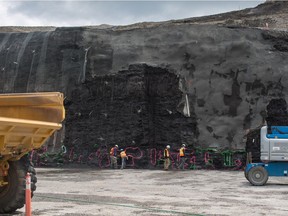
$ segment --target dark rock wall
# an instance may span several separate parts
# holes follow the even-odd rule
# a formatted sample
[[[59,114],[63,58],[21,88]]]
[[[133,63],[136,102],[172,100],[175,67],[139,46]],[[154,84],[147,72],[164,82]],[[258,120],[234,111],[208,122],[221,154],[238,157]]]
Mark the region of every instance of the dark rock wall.
[[[191,148],[244,149],[246,144],[243,138],[246,130],[257,127],[265,121],[266,115],[265,109],[269,101],[274,98],[285,98],[287,94],[287,34],[282,32],[271,32],[246,28],[232,28],[183,24],[168,24],[155,28],[127,30],[102,30],[90,28],[59,28],[54,31],[22,33],[0,33],[0,85],[3,92],[62,91],[66,96],[67,115],[65,125],[65,140],[64,132],[54,139],[53,149],[55,150],[55,140],[62,140],[67,149],[82,155],[88,155],[99,148],[109,148],[116,143],[122,146],[139,147],[144,151],[148,149],[161,149],[167,144],[171,144],[175,151],[183,141]],[[59,143],[58,149],[63,145]]]
[[[146,66],[146,65],[130,66],[127,71],[122,71],[116,75],[108,75],[94,78],[87,82],[78,89],[72,90],[72,100],[67,99],[66,104],[67,114],[74,114],[68,116],[66,122],[66,138],[65,142],[67,146],[74,142],[80,147],[88,143],[107,145],[114,145],[116,144],[124,146],[130,145],[155,148],[159,145],[164,146],[168,144],[172,145],[181,141],[195,145],[199,133],[197,129],[196,116],[191,112],[189,119],[177,111],[180,106],[182,94],[178,87],[179,83],[179,79],[175,74],[171,73],[164,69]]]
[[[236,148],[243,148],[241,141],[243,134],[243,130],[257,126],[264,121],[263,114],[266,105],[272,97],[283,97],[284,74],[287,69],[285,61],[288,54],[275,48],[277,41],[270,40],[267,36],[272,34],[251,29],[233,29],[210,26],[197,26],[184,25],[169,27],[165,26],[157,28],[145,29],[123,32],[116,32],[103,43],[103,47],[108,47],[107,43],[112,45],[113,55],[113,62],[108,64],[107,59],[105,66],[95,64],[102,61],[98,58],[110,58],[112,51],[107,55],[99,55],[99,50],[97,55],[93,55],[92,49],[90,54],[95,63],[90,62],[88,72],[93,77],[104,73],[102,68],[115,74],[120,68],[126,68],[131,64],[144,62],[149,65],[156,65],[167,69],[180,76],[180,88],[183,93],[187,93],[191,98],[190,102],[196,115],[199,133],[198,143],[208,146]],[[96,37],[94,32],[85,32],[89,35],[84,38]]]

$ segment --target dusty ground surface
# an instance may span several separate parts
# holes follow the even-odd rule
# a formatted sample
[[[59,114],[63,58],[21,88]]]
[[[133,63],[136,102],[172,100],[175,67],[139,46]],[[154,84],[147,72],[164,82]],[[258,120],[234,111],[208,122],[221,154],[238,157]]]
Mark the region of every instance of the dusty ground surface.
[[[37,192],[33,199],[33,215],[54,216],[59,215],[63,216],[74,215],[106,215],[104,216],[113,215],[136,215],[140,216],[157,215],[275,215],[288,215],[287,197],[288,191],[288,178],[270,178],[266,186],[259,187],[251,186],[246,180],[241,171],[218,171],[206,170],[184,171],[140,170],[104,170],[82,169],[52,169],[42,168],[37,170],[38,174]],[[24,215],[24,208],[18,211],[18,215]]]

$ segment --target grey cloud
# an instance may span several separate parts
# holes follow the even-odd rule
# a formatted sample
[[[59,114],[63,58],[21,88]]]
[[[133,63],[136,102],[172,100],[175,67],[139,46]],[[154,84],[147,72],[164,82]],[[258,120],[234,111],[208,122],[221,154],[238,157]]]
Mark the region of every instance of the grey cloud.
[[[241,9],[249,7],[253,7],[264,1],[252,1],[248,2],[244,1],[222,2],[212,1],[189,1],[183,2],[175,1],[171,2],[161,1],[147,1],[143,2],[135,1],[115,1],[111,2],[97,1],[44,1],[46,2],[38,1],[28,2],[17,2],[9,7],[8,13],[12,16],[15,14],[20,14],[31,19],[39,20],[44,25],[52,25],[56,26],[65,25],[71,26],[76,25],[89,25],[110,24],[118,25],[129,24],[137,22],[152,21],[160,21],[174,19],[178,19],[224,12]]]

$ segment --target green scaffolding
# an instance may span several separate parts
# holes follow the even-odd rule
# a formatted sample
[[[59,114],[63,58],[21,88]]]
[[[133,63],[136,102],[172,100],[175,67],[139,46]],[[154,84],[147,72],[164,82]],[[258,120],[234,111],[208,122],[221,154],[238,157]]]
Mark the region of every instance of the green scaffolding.
[[[235,150],[237,151],[229,150],[224,150],[226,151],[222,151],[221,154],[223,158],[223,165],[226,167],[231,167],[235,166],[235,161],[233,159],[233,155],[238,154],[245,154],[245,151],[243,150]]]

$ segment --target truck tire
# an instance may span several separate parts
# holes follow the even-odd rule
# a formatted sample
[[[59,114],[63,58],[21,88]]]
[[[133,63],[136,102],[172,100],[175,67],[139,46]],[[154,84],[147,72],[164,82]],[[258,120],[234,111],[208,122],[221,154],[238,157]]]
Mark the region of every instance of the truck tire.
[[[13,213],[18,209],[23,207],[25,203],[25,196],[26,182],[25,177],[27,172],[31,172],[31,196],[33,196],[33,193],[36,189],[36,183],[37,181],[35,169],[34,169],[27,156],[23,156],[19,161],[9,161],[9,165],[10,167],[8,171],[8,176],[4,178],[9,184],[0,188],[0,213]]]
[[[248,176],[248,180],[252,185],[256,186],[260,186],[265,185],[268,180],[268,173],[266,169],[264,167],[260,166],[255,166],[257,167],[252,167],[248,172],[247,178]]]
[[[244,174],[245,178],[249,181],[248,177],[248,173],[246,172],[246,168],[244,166]]]

